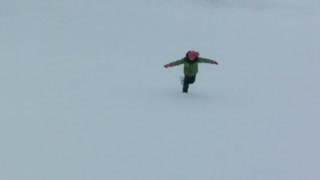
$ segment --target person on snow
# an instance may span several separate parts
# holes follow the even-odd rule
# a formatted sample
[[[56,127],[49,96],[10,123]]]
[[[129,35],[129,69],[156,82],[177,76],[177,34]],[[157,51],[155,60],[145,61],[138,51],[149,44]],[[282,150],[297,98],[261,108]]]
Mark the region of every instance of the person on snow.
[[[188,93],[189,84],[193,84],[195,82],[196,76],[198,72],[198,63],[206,63],[218,65],[218,63],[214,60],[209,59],[201,57],[199,57],[199,52],[192,50],[187,52],[185,57],[179,60],[172,62],[163,66],[166,68],[167,68],[184,64],[184,72],[183,87],[182,92],[184,93]]]

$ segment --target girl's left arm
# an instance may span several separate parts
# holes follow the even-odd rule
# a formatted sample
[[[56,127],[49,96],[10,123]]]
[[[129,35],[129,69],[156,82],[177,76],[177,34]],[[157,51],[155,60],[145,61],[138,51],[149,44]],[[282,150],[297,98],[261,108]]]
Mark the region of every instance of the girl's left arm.
[[[201,63],[208,63],[218,65],[217,61],[206,58],[199,57],[198,62]]]

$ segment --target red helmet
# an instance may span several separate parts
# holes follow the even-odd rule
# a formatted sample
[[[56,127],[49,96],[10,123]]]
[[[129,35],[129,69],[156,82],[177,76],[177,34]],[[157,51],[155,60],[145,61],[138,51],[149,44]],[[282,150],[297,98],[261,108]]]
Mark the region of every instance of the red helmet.
[[[199,58],[199,52],[193,50],[188,52],[188,58],[191,60],[195,60],[198,56]]]

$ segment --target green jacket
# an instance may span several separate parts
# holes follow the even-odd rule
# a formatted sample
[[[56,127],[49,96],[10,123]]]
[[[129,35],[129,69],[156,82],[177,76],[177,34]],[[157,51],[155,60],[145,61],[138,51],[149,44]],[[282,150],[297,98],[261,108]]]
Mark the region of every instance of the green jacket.
[[[173,66],[184,65],[184,75],[191,77],[195,76],[198,72],[198,63],[210,63],[213,61],[211,60],[206,58],[198,57],[198,59],[194,62],[192,62],[185,59],[187,58],[183,58],[179,60],[169,63],[169,65]]]

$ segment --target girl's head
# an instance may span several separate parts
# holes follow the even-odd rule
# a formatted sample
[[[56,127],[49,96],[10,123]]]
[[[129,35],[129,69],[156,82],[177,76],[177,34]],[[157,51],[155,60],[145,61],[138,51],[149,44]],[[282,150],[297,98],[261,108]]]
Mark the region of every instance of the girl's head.
[[[187,54],[188,60],[189,58],[192,62],[193,61],[197,58],[199,57],[199,52],[192,50],[190,52],[189,50]]]

